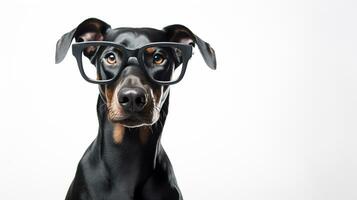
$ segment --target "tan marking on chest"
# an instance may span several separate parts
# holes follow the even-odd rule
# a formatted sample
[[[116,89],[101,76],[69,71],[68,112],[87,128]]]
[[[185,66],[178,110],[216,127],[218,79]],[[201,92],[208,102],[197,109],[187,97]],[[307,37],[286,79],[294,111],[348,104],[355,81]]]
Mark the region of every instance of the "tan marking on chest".
[[[116,144],[120,144],[123,140],[125,131],[125,129],[121,124],[115,123],[113,126],[113,137],[114,141]]]
[[[139,135],[139,139],[141,144],[146,144],[150,136],[151,132],[150,127],[148,126],[144,126],[140,127]]]

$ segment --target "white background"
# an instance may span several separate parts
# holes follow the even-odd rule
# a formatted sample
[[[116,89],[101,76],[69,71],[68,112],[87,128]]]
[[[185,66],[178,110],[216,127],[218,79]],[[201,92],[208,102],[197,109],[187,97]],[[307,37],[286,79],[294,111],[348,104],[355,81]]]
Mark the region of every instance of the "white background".
[[[84,81],[79,74],[74,58],[70,53],[60,65],[54,65],[55,42],[65,33],[71,30],[88,17],[97,17],[116,27],[124,26],[161,28],[169,24],[180,23],[186,25],[196,34],[211,44],[216,49],[218,64],[217,70],[213,71],[206,67],[197,49],[183,81],[172,88],[170,109],[162,141],[173,164],[179,185],[186,200],[236,200],[240,199],[249,200],[348,200],[357,199],[357,124],[357,93],[357,38],[357,1],[329,1],[325,0],[269,1],[260,0],[250,1],[185,1],[98,1],[20,1],[0,2],[0,57],[1,61],[0,68],[0,198],[6,200],[34,199],[39,200],[62,200],[73,178],[78,161],[97,134],[96,102],[98,92],[97,87]]]

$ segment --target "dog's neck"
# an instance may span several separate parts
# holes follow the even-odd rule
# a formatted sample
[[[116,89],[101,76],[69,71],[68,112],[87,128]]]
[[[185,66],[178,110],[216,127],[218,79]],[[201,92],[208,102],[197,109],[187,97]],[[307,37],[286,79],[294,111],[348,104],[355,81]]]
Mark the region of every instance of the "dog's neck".
[[[118,166],[127,169],[134,169],[141,172],[138,173],[151,173],[147,170],[151,170],[155,168],[156,157],[161,148],[160,141],[161,135],[168,111],[169,97],[167,97],[161,109],[159,120],[151,126],[145,126],[134,128],[128,128],[116,123],[110,121],[107,116],[107,106],[101,97],[98,97],[97,112],[99,123],[99,129],[97,138],[92,145],[96,150],[97,158],[107,163],[107,166],[117,168]],[[123,172],[123,170],[112,170],[112,176],[117,172]]]

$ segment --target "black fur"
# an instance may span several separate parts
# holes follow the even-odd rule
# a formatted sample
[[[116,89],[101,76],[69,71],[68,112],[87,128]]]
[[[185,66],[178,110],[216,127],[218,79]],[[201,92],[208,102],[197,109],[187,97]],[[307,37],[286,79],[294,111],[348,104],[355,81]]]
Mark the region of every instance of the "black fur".
[[[105,86],[101,86],[97,106],[97,112],[99,123],[99,129],[97,137],[88,148],[79,163],[75,177],[67,193],[66,200],[181,200],[182,196],[177,184],[173,169],[169,160],[160,142],[161,135],[168,111],[169,97],[161,98],[162,102],[159,118],[155,123],[148,127],[149,135],[145,143],[140,142],[140,127],[136,128],[131,128],[125,127],[125,133],[120,144],[113,142],[114,122],[108,119],[108,109],[105,97]],[[215,70],[216,66],[216,60],[214,51],[210,45],[195,35],[187,28],[181,25],[172,25],[160,30],[148,28],[125,28],[111,29],[110,25],[100,20],[94,18],[90,18],[81,23],[78,27],[63,35],[56,45],[56,63],[61,62],[66,55],[72,41],[74,39],[78,42],[86,40],[98,40],[115,41],[130,48],[134,48],[152,42],[158,42],[173,41],[175,42],[190,41],[198,46],[207,65]],[[130,63],[122,73],[118,79],[126,79],[129,75],[138,77],[141,81],[145,82],[145,78],[136,66],[136,63]],[[148,85],[158,91],[169,93],[168,87],[146,83]]]

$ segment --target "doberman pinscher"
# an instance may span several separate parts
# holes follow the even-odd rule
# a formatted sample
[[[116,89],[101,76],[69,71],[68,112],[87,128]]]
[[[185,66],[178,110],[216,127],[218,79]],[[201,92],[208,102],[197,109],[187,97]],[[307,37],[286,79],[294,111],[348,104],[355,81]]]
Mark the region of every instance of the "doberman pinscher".
[[[66,200],[177,200],[182,199],[171,164],[160,142],[162,131],[168,111],[169,97],[169,86],[181,80],[184,74],[188,61],[192,54],[192,47],[197,45],[207,65],[212,69],[216,69],[216,60],[214,51],[210,45],[191,32],[188,28],[182,25],[170,25],[161,30],[149,28],[119,28],[113,29],[106,23],[98,19],[90,18],[79,24],[76,28],[62,36],[58,41],[56,47],[56,63],[62,62],[74,38],[76,42],[72,46],[72,53],[76,58],[82,77],[92,83],[97,83],[100,89],[97,105],[97,113],[99,121],[99,130],[96,138],[89,147],[80,161],[73,181],[66,196]],[[90,73],[94,70],[94,75]]]

